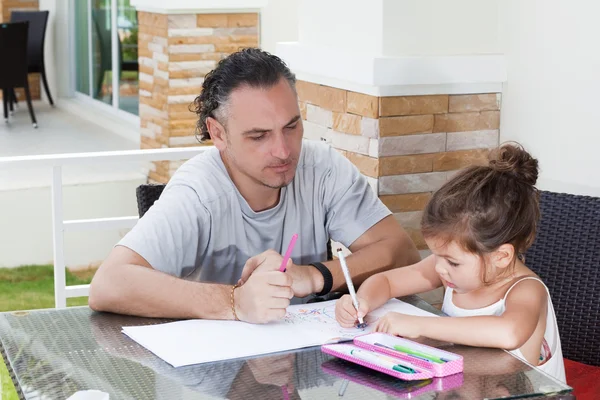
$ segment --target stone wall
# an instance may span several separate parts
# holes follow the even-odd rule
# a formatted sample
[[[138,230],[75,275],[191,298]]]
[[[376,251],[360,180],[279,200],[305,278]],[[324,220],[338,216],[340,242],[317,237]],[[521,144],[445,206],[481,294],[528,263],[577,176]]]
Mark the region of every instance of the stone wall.
[[[195,128],[198,117],[190,109],[192,102],[200,93],[204,76],[215,67],[219,61],[234,52],[247,47],[257,47],[259,40],[259,15],[255,13],[209,14],[182,14],[172,15],[142,12],[138,12],[139,34],[138,38],[140,114],[141,128],[141,148],[182,147],[200,145],[195,135]],[[153,167],[149,174],[149,181],[165,183],[182,162],[161,161],[153,163]]]
[[[488,151],[498,145],[501,95],[497,93],[458,95],[441,95],[377,97],[307,82],[299,81],[297,85],[306,138],[327,141],[356,165],[367,178],[383,202],[387,205],[421,250],[428,248],[420,233],[420,222],[423,208],[433,192],[449,179],[455,171],[467,166],[486,163]]]

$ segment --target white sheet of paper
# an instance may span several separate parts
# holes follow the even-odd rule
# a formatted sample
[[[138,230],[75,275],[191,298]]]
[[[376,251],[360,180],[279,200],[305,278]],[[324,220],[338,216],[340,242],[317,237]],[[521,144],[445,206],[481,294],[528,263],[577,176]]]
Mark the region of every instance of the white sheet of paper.
[[[367,316],[368,327],[364,329],[353,328],[349,329],[341,328],[335,320],[335,300],[325,302],[290,306],[286,316],[283,320],[262,325],[252,324],[236,321],[188,320],[162,324],[130,327],[123,327],[123,333],[174,367],[252,356],[290,350],[352,339],[356,336],[370,332],[379,318],[391,311],[412,315],[435,316],[430,313],[396,299],[392,299]]]

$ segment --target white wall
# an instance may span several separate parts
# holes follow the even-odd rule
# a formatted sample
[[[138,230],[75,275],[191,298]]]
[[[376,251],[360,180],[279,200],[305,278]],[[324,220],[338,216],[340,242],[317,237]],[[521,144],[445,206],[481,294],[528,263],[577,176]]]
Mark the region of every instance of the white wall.
[[[153,12],[178,13],[182,13],[195,12],[200,9],[207,11],[218,12],[227,12],[227,10],[245,10],[256,9],[264,6],[268,0],[172,0],[168,1],[160,0],[131,0],[130,4],[137,9]],[[81,0],[73,0],[76,1],[83,1]]]
[[[299,4],[298,27],[298,41],[303,45],[334,48],[339,51],[378,56],[448,55],[467,54],[490,54],[499,52],[498,23],[498,0],[375,0],[367,2],[363,0],[293,0]],[[293,21],[293,6],[278,15],[272,17]],[[287,2],[270,0],[268,7],[275,9],[271,3],[278,2],[278,12]],[[268,35],[285,36],[283,24],[278,30]],[[266,12],[264,21],[272,18]],[[288,41],[287,37],[276,41]]]
[[[487,54],[499,52],[498,24],[498,3],[505,0],[383,0],[383,56],[417,56],[421,55],[432,56],[442,55]]]
[[[356,54],[382,55],[383,31],[382,23],[383,5],[383,0],[301,0],[299,12],[299,27],[298,40],[303,45],[333,48],[340,51]]]
[[[600,134],[598,130],[598,116],[600,85],[600,24],[596,23],[600,11],[600,2],[593,0],[575,0],[567,2],[560,0],[502,0],[500,12],[501,43],[507,59],[508,79],[504,89],[501,118],[501,140],[515,140],[521,143],[540,161],[541,171],[539,185],[542,189],[600,196],[600,171],[599,162]]]
[[[266,6],[261,10],[260,31],[260,45],[263,50],[273,53],[276,53],[276,42],[298,41],[298,12],[300,0],[269,0]]]

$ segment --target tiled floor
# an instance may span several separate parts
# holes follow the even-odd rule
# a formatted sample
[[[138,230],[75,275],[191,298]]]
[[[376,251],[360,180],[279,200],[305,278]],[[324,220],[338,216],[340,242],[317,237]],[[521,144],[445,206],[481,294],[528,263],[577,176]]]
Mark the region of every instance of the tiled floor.
[[[0,119],[0,157],[30,155],[126,150],[139,148],[138,144],[128,140],[101,126],[93,123],[59,107],[52,108],[45,102],[33,102],[39,127],[34,130],[24,102],[7,123]],[[142,165],[131,163],[121,165],[107,164],[65,168],[63,174],[64,184],[72,184],[91,182],[117,181],[140,178],[143,171]],[[7,190],[46,186],[50,184],[51,171],[47,168],[13,168],[9,167],[0,169],[0,190]]]

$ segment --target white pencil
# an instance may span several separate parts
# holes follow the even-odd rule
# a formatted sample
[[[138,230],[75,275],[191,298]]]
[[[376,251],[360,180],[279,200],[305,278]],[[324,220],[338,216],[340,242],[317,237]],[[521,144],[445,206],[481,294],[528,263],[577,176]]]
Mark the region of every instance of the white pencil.
[[[349,293],[353,302],[353,304],[358,314],[359,305],[356,294],[355,289],[353,285],[352,279],[347,266],[346,261],[341,248],[338,248],[337,251],[338,257],[340,261],[341,266],[347,285]],[[364,322],[362,317],[358,317],[359,324],[364,326]]]

